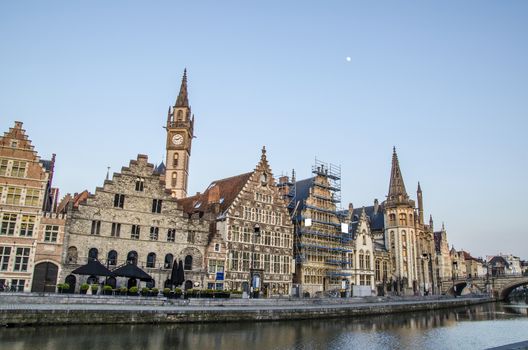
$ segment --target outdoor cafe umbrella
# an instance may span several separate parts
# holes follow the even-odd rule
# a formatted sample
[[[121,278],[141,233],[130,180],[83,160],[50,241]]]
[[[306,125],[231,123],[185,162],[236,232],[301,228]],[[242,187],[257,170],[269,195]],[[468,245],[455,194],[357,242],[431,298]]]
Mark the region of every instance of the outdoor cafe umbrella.
[[[176,277],[176,285],[182,285],[185,280],[184,271],[184,265],[182,261],[180,260],[178,265]]]
[[[115,276],[133,278],[138,279],[142,281],[149,281],[154,279],[148,274],[144,271],[135,265],[133,264],[128,263],[112,271],[114,275]]]
[[[103,265],[96,259],[89,259],[88,263],[72,271],[73,274],[83,275],[104,276],[113,276],[113,273]]]
[[[177,286],[179,284],[177,284],[178,262],[176,261],[174,261],[173,266],[171,271],[170,280],[171,285]]]

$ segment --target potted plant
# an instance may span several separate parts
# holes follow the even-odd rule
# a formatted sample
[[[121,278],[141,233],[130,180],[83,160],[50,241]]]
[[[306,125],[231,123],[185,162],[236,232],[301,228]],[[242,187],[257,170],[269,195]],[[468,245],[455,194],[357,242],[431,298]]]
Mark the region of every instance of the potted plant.
[[[149,288],[145,287],[144,286],[141,290],[141,295],[144,296],[148,296],[149,292]]]
[[[99,285],[97,284],[92,284],[91,288],[93,296],[94,295],[96,295],[99,288]]]
[[[171,290],[170,288],[164,288],[163,290],[163,294],[166,298],[170,298]]]
[[[120,295],[127,295],[128,289],[127,287],[122,287],[118,290],[120,291]]]
[[[150,291],[150,296],[157,297],[159,293],[159,289],[157,288],[152,288]]]
[[[242,296],[242,291],[234,290],[230,290],[232,291],[229,291],[230,296],[228,297],[233,298],[241,298]]]
[[[90,288],[89,284],[85,283],[83,283],[80,287],[80,293],[82,294],[86,294],[88,289]]]
[[[193,289],[189,289],[185,291],[184,298],[187,299],[193,297],[194,297],[194,291]]]
[[[103,288],[103,294],[106,295],[112,295],[113,291],[113,290],[112,286],[108,285],[105,285]]]
[[[182,294],[182,290],[180,288],[176,288],[175,287],[173,296],[176,300],[177,299],[181,298]]]
[[[131,296],[137,296],[138,294],[138,287],[136,286],[131,287],[128,291],[128,294]]]

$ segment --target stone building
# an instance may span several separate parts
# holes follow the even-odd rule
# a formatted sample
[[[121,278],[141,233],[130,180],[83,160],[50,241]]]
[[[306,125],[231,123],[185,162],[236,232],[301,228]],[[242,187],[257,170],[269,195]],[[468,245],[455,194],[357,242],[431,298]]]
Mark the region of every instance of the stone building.
[[[239,290],[263,296],[289,295],[292,285],[292,263],[293,229],[286,205],[278,190],[266,157],[266,151],[263,147],[261,158],[255,169],[251,172],[212,182],[204,192],[179,200],[188,215],[206,218],[210,223],[210,235],[206,253],[206,264],[208,269],[204,284],[209,288]],[[225,274],[221,279],[217,272]]]
[[[162,288],[169,275],[174,262],[181,260],[185,267],[186,287],[192,287],[194,281],[200,281],[204,272],[204,255],[208,237],[208,226],[203,220],[191,220],[179,207],[171,191],[165,188],[165,175],[149,163],[146,155],[138,155],[137,159],[130,162],[129,166],[114,174],[111,180],[107,180],[75,208],[72,203],[67,219],[64,258],[64,270],[60,278],[73,285],[84,281],[88,276],[81,277],[81,282],[70,271],[88,262],[88,258],[97,259],[109,268],[113,269],[128,263],[137,265],[155,280],[148,285]],[[107,283],[130,287],[138,282],[132,279],[115,281],[111,279]]]
[[[41,160],[22,126],[22,122],[15,122],[14,127],[10,128],[0,139],[0,286],[8,285],[11,290],[28,291],[32,289],[34,267],[39,273],[38,279],[45,281],[54,288],[59,267],[56,262],[48,264],[47,259],[41,259],[41,254],[35,260],[39,242],[57,244],[56,242],[45,242],[39,239],[43,212],[50,209],[50,198],[54,159],[50,161]]]
[[[447,283],[449,284],[453,277],[453,261],[450,253],[449,246],[447,238],[447,233],[443,224],[442,225],[442,230],[434,232],[435,247],[436,271],[437,280],[441,290],[441,284]],[[432,222],[432,219],[429,220]]]

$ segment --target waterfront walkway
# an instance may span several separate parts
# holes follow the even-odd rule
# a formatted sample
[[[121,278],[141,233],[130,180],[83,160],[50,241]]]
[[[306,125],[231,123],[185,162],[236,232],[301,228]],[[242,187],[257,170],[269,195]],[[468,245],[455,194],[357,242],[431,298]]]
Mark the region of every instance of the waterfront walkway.
[[[223,322],[227,321],[250,320],[256,321],[343,317],[427,310],[466,306],[493,301],[492,299],[484,297],[466,297],[462,298],[434,297],[423,298],[417,297],[363,298],[287,299],[202,299],[168,300],[164,298],[121,298],[101,296],[57,296],[19,295],[0,295],[0,324],[9,325],[45,324],[132,323]]]

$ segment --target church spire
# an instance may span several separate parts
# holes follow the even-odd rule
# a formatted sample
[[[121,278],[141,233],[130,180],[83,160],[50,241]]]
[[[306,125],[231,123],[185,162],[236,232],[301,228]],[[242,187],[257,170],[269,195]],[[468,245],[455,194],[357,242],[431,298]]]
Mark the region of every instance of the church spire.
[[[181,84],[180,91],[175,104],[175,107],[189,107],[188,97],[187,86],[187,72],[185,68],[184,71]]]
[[[423,225],[424,223],[424,216],[423,201],[423,197],[422,190],[420,184],[420,182],[418,182],[417,193],[418,208],[419,218],[419,223]]]
[[[402,175],[401,174],[398,158],[395,147],[393,147],[392,164],[390,182],[388,196],[388,201],[400,201],[407,200],[408,198],[405,187]]]

